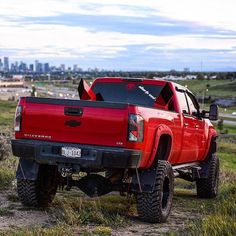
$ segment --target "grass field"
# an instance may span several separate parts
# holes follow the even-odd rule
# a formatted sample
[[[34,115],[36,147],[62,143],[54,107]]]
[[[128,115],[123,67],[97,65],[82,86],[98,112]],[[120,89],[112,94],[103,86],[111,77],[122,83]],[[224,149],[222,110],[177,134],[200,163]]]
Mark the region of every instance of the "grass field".
[[[218,156],[220,157],[221,163],[221,175],[220,182],[221,180],[220,191],[219,196],[213,204],[209,204],[203,212],[203,218],[196,222],[192,223],[188,230],[193,234],[190,235],[200,235],[205,236],[212,235],[216,236],[221,235],[228,236],[232,236],[236,234],[236,171],[236,139],[235,137],[231,139],[230,138],[222,139],[220,141]]]
[[[47,212],[53,220],[53,223],[44,226],[22,227],[16,227],[12,229],[0,229],[0,235],[12,236],[39,236],[44,235],[48,236],[73,235],[78,234],[87,236],[92,235],[110,235],[121,230],[128,228],[132,225],[138,223],[132,219],[137,215],[134,197],[127,199],[118,195],[109,195],[94,199],[88,199],[80,192],[76,191],[71,192],[59,191],[51,207]],[[189,214],[197,217],[195,220],[190,217],[183,229],[172,229],[162,235],[199,235],[206,236],[211,235],[216,236],[221,235],[230,236],[236,235],[236,140],[235,136],[230,137],[220,137],[218,155],[221,161],[220,191],[218,198],[211,200],[196,199],[195,184],[176,179],[173,210],[179,214]],[[0,160],[0,193],[13,188],[14,179],[17,163],[17,159],[10,155],[7,159]],[[11,130],[12,126],[16,103],[0,101],[0,130]],[[0,208],[0,216],[12,217],[12,206],[8,208]],[[17,202],[18,199],[14,191],[7,197],[13,202]],[[236,133],[236,127],[228,126],[223,127],[229,129],[229,133]],[[162,226],[158,225],[148,225],[147,228],[153,228],[156,230]],[[170,220],[172,223],[173,218],[178,216],[173,215]]]
[[[205,80],[201,81],[197,80],[187,80],[185,81],[175,81],[178,83],[184,86],[187,86],[195,95],[202,96],[204,91],[205,95],[205,96],[222,97],[232,98],[236,98],[236,81],[220,80]],[[208,90],[206,93],[207,84],[208,86],[209,84]]]

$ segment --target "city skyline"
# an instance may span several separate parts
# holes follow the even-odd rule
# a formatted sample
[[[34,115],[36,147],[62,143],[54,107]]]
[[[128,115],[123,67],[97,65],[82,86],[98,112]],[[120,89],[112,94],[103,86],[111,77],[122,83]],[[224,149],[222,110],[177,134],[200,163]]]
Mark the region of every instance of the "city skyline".
[[[34,73],[32,72],[41,73],[46,73],[50,72],[54,70],[58,70],[62,72],[69,71],[78,72],[82,71],[82,67],[81,69],[77,64],[72,64],[74,65],[67,66],[63,63],[59,65],[50,65],[50,63],[40,61],[37,59],[34,60],[34,63],[27,63],[22,60],[18,61],[10,61],[10,58],[6,56],[5,55],[2,59],[0,56],[0,72],[5,73],[9,72],[14,73]],[[98,70],[98,67],[93,69]],[[90,70],[90,67],[86,69]]]
[[[9,56],[14,62],[23,60],[28,64],[34,62],[35,58],[53,65],[65,64],[67,67],[75,64],[84,69],[89,67],[113,70],[168,70],[172,69],[181,70],[186,67],[193,71],[229,71],[236,70],[236,19],[234,11],[236,2],[232,0],[225,1],[221,0],[214,1],[210,0],[206,2],[202,0],[196,1],[182,0],[178,1],[170,0],[153,0],[129,2],[122,0],[106,0],[102,3],[97,0],[70,0],[66,1],[58,0],[43,0],[39,2],[27,0],[18,1],[11,0],[1,3],[0,34],[0,57]]]

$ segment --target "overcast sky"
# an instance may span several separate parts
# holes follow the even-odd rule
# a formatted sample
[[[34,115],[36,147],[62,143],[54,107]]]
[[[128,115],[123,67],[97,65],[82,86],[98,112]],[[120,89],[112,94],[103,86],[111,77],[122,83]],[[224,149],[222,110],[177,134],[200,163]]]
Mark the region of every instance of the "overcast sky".
[[[157,70],[182,69],[187,66],[191,70],[201,70],[201,64],[203,70],[231,70],[236,68],[236,1],[232,0],[111,0],[42,0],[38,1],[28,0],[8,0],[0,2],[0,57],[9,56],[11,62],[18,60],[32,62],[36,59],[56,65],[63,63],[68,65],[78,64],[81,68],[94,67],[119,70]]]

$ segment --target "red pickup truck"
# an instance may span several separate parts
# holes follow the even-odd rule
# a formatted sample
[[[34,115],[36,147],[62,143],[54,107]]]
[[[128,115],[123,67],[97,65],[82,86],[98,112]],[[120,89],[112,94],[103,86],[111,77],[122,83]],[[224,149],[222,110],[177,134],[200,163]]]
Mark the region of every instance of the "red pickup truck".
[[[170,212],[172,204],[174,176],[196,182],[197,196],[203,198],[212,198],[217,195],[219,175],[219,161],[216,155],[216,141],[217,133],[209,120],[217,120],[218,112],[217,106],[212,104],[209,111],[200,111],[198,102],[192,93],[186,88],[175,83],[157,80],[122,78],[97,78],[90,88],[82,79],[79,86],[80,100],[69,100],[48,98],[26,97],[21,98],[16,109],[15,122],[15,137],[12,141],[13,154],[20,158],[17,174],[17,189],[19,197],[22,203],[27,206],[45,207],[51,203],[56,193],[58,185],[66,185],[66,191],[76,186],[91,197],[98,196],[114,191],[136,195],[138,213],[141,219],[148,222],[165,222]],[[81,171],[86,173],[80,176]]]

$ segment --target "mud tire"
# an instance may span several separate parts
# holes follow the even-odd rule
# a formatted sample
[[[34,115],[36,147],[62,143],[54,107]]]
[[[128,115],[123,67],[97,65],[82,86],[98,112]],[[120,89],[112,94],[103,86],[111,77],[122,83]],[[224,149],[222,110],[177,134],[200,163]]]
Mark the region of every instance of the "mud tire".
[[[17,179],[17,192],[20,199],[23,205],[29,207],[48,207],[49,205],[53,200],[55,196],[59,182],[59,176],[58,171],[56,166],[44,165],[40,165],[37,179],[35,180],[21,179]]]
[[[211,157],[206,164],[209,165],[209,174],[208,178],[197,179],[196,181],[196,185],[197,195],[199,198],[214,198],[216,197],[218,193],[219,175],[219,160],[217,156],[213,154],[212,155]]]
[[[157,166],[157,173],[155,182],[154,189],[151,193],[140,193],[136,195],[137,201],[137,209],[140,219],[143,221],[151,223],[161,223],[166,222],[171,210],[172,204],[173,195],[174,183],[173,171],[171,165],[167,161],[159,160]]]

